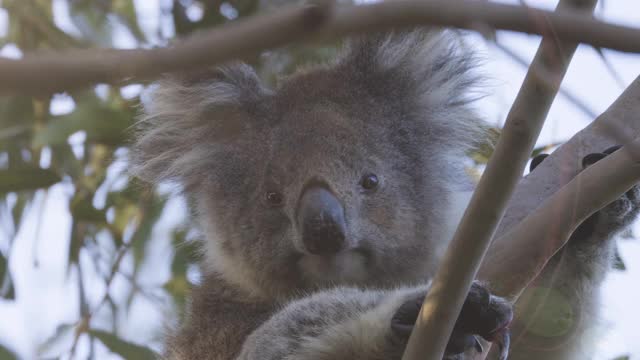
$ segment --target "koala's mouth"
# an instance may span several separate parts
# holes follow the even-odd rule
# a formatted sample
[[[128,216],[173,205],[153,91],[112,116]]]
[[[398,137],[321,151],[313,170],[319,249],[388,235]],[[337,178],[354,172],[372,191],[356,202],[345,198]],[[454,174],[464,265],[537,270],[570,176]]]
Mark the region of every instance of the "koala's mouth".
[[[297,264],[303,275],[306,280],[316,283],[323,283],[330,282],[336,284],[350,283],[363,281],[367,278],[366,256],[362,252],[355,250],[350,250],[331,255],[320,255],[306,254],[301,256]]]

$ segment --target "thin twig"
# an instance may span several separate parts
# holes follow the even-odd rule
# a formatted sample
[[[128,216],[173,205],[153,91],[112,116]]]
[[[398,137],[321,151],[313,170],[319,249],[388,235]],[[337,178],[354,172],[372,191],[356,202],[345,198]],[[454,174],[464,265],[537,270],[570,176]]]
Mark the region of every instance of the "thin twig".
[[[120,248],[111,267],[110,271],[105,280],[105,292],[102,298],[94,308],[88,316],[91,317],[101,309],[102,305],[108,300],[110,292],[110,287],[112,283],[116,276],[119,272],[120,265],[128,251],[129,251],[133,243],[129,242],[125,242]]]
[[[0,59],[0,94],[43,94],[82,87],[97,83],[121,83],[150,79],[166,72],[200,68],[223,63],[231,60],[249,58],[264,50],[304,41],[327,41],[359,33],[387,30],[391,28],[429,25],[455,27],[473,30],[493,28],[543,35],[551,33],[567,41],[588,43],[595,46],[630,52],[640,52],[640,29],[610,24],[567,10],[554,13],[529,7],[465,0],[398,0],[332,9],[328,1],[304,7],[294,6],[279,9],[276,13],[260,15],[236,21],[209,31],[176,41],[172,47],[155,49],[115,50],[90,49],[58,54],[42,54],[27,56],[22,60]]]
[[[159,295],[155,294],[145,287],[138,283],[137,279],[132,275],[125,272],[121,269],[118,269],[118,274],[122,276],[128,280],[132,287],[134,292],[138,292],[139,293],[148,300],[157,304],[166,303],[165,298]],[[153,285],[153,288],[161,288],[163,285]]]

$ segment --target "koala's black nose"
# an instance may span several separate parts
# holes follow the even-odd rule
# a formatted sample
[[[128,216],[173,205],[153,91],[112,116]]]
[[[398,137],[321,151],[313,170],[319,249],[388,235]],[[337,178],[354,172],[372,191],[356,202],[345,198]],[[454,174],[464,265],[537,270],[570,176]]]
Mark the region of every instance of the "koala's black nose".
[[[303,243],[306,250],[312,254],[323,255],[336,254],[345,247],[345,238],[346,226],[343,207],[335,196],[328,190],[320,186],[314,186],[305,189],[300,199],[298,207],[298,225],[301,231]]]

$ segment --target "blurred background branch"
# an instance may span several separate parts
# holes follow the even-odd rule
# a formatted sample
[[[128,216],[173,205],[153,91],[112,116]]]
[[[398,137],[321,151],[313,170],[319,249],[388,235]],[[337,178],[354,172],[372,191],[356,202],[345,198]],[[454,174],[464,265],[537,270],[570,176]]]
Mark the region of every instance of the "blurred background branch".
[[[178,40],[169,48],[125,50],[112,50],[98,49],[69,51],[62,54],[43,53],[33,54],[20,60],[0,59],[0,94],[23,94],[44,95],[59,91],[75,89],[97,83],[122,84],[126,82],[147,80],[166,72],[200,68],[238,59],[251,58],[263,51],[303,40],[334,40],[352,34],[419,25],[447,26],[473,30],[502,29],[541,35],[549,34],[562,40],[579,42],[623,51],[640,52],[640,30],[607,23],[565,9],[555,13],[527,7],[463,0],[453,1],[431,0],[400,0],[358,6],[332,8],[330,1],[319,2],[304,6],[291,6]],[[48,33],[40,22],[32,21],[34,10],[16,11],[37,33]],[[178,9],[173,14],[178,29],[187,32],[194,30],[183,21],[186,14]],[[201,21],[216,24],[220,19],[213,16]],[[141,32],[133,26],[131,33],[140,38]],[[208,6],[216,6],[212,1],[201,10],[206,11]],[[128,23],[127,16],[120,16],[124,23]],[[97,41],[102,42],[98,34],[93,33]],[[13,9],[23,9],[23,5],[17,6]]]

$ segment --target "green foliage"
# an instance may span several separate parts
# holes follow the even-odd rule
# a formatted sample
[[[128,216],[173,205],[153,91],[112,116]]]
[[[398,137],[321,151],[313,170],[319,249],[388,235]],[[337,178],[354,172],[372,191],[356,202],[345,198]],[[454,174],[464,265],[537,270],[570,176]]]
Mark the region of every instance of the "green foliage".
[[[111,333],[99,330],[89,330],[89,335],[98,339],[110,350],[126,359],[153,360],[158,358],[158,354],[146,347],[132,343],[122,339]]]
[[[0,298],[8,300],[12,300],[15,298],[15,294],[12,281],[8,269],[8,262],[6,257],[0,253]]]
[[[7,257],[0,252],[0,299],[11,300],[15,299],[15,291],[13,286],[13,282],[9,270],[9,266]]]
[[[8,264],[7,260],[1,252],[0,255],[0,280],[4,279],[7,270]]]
[[[14,354],[4,347],[0,345],[0,360],[14,360],[18,358],[14,355]]]
[[[492,127],[487,128],[488,135],[487,140],[479,144],[476,149],[470,153],[471,158],[475,161],[476,164],[487,164],[494,150],[494,147],[500,135],[501,130],[498,128]]]
[[[196,263],[200,249],[197,243],[186,241],[187,232],[183,229],[177,229],[173,235],[173,245],[176,250],[171,266],[171,270],[174,275],[170,280],[165,283],[163,287],[172,297],[175,302],[181,309],[185,304],[189,288],[193,285],[188,279],[187,274],[189,267]]]
[[[0,194],[14,192],[29,190],[35,190],[48,187],[60,181],[62,179],[55,171],[47,169],[43,169],[36,167],[25,167],[23,168],[11,168],[3,170],[0,170]]]
[[[626,271],[626,266],[620,254],[618,246],[615,246],[614,251],[614,259],[612,265],[612,266],[615,270],[622,271]]]
[[[70,114],[51,118],[47,123],[44,128],[38,131],[33,138],[32,147],[58,146],[66,144],[70,135],[80,131],[85,131],[87,142],[116,146],[125,144],[126,139],[123,135],[128,128],[133,125],[134,115],[131,107],[118,108],[113,104],[101,102],[98,98],[92,96],[83,101],[78,103],[75,110]]]

